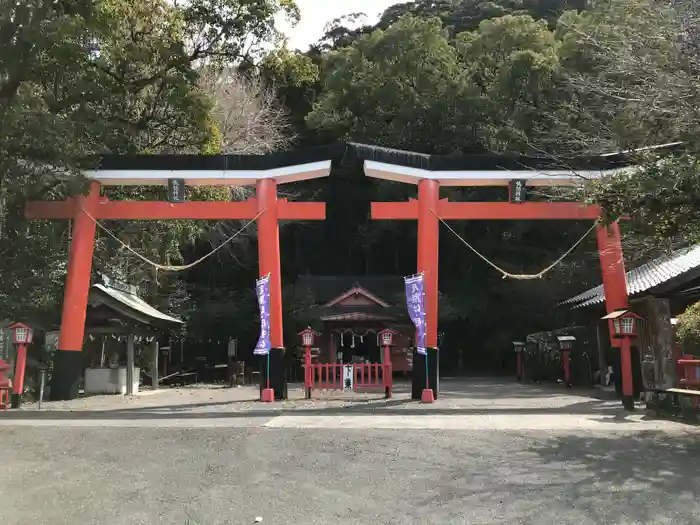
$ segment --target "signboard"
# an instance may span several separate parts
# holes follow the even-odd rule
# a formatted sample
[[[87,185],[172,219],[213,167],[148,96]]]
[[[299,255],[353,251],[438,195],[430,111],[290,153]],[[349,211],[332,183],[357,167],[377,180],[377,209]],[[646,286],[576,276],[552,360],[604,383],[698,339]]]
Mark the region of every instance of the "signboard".
[[[353,365],[344,365],[342,369],[343,371],[343,391],[352,391],[354,388],[354,384]]]
[[[102,283],[104,286],[127,293],[133,295],[138,296],[138,286],[129,284],[125,282],[112,277],[108,276],[104,274],[100,274]]]
[[[258,300],[260,315],[260,334],[259,339],[254,351],[254,355],[268,355],[271,348],[270,335],[269,302],[269,275],[256,280],[256,293]]]
[[[9,357],[9,353],[7,350],[9,345],[7,343],[6,339],[8,338],[7,335],[8,330],[4,328],[0,328],[0,360],[10,361]]]
[[[424,289],[423,274],[405,278],[405,289],[408,312],[411,319],[417,331],[417,339],[416,344],[417,352],[424,355],[426,354],[425,343],[425,320],[424,297]]]
[[[527,197],[526,186],[527,180],[519,179],[509,181],[509,199],[511,203],[521,203],[525,202]]]
[[[185,179],[168,179],[168,201],[174,203],[181,203],[185,202]]]

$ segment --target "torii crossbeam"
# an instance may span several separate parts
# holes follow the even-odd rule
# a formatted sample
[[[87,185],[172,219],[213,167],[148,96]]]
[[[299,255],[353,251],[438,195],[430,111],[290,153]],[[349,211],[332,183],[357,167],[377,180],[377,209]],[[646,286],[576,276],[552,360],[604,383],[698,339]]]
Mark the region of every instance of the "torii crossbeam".
[[[148,156],[104,158],[99,169],[85,172],[85,176],[91,180],[89,194],[59,202],[28,202],[25,213],[27,219],[73,219],[72,234],[59,340],[51,388],[51,398],[55,400],[76,398],[82,367],[82,351],[97,220],[251,220],[257,217],[258,231],[259,276],[270,275],[270,378],[277,400],[287,396],[284,374],[284,352],[278,220],[325,220],[325,202],[292,202],[277,198],[277,184],[327,176],[330,172],[331,160],[318,160],[299,164],[281,154],[268,156]],[[111,201],[100,195],[102,185],[165,185],[168,179],[182,179],[186,185],[256,185],[256,197],[243,202],[188,202],[174,203],[159,201]]]
[[[584,170],[541,168],[536,165],[527,166],[528,161],[537,160],[541,165],[542,159],[518,159],[490,156],[439,157],[386,149],[366,155],[364,170],[367,176],[382,179],[418,185],[418,200],[411,199],[407,202],[372,202],[371,207],[371,218],[375,220],[418,220],[417,272],[424,274],[426,322],[426,342],[429,371],[428,386],[437,398],[439,387],[439,364],[437,343],[438,325],[438,276],[439,226],[440,220],[598,220],[601,211],[598,206],[572,202],[453,202],[439,197],[440,186],[504,186],[515,180],[521,180],[524,186],[547,186],[580,184],[582,179],[595,179],[609,173],[629,168],[613,166],[609,159],[604,159],[599,167],[588,165]],[[628,300],[619,228],[616,223],[607,228],[598,226],[597,238],[608,312],[627,307]],[[412,399],[421,399],[421,393],[425,385],[425,360],[414,354],[414,362]],[[626,408],[633,407],[632,365],[622,369],[623,401]],[[619,342],[611,337],[611,346],[619,346]],[[454,166],[455,162],[461,162],[464,166]],[[630,359],[623,359],[623,363],[631,363]]]

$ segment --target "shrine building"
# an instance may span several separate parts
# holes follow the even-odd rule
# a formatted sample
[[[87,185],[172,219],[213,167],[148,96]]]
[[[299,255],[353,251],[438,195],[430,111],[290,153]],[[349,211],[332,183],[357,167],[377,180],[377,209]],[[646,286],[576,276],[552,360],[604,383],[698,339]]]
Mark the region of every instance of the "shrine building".
[[[314,310],[321,325],[312,353],[314,363],[383,363],[383,353],[378,333],[388,328],[396,332],[390,352],[393,371],[406,373],[412,370],[412,347],[415,330],[407,314],[403,278],[399,276],[363,276],[359,277],[331,276],[300,276],[297,280],[296,287],[310,291],[314,301]]]

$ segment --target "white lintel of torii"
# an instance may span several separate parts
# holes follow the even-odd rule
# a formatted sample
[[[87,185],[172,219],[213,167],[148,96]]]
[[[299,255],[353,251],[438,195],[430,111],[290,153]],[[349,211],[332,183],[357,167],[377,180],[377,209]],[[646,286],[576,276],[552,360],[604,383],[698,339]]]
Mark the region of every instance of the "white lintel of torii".
[[[134,186],[147,185],[166,185],[169,179],[184,179],[186,186],[238,186],[253,185],[263,179],[274,179],[279,184],[296,182],[330,176],[331,160],[310,163],[287,166],[264,170],[168,170],[146,169],[123,169],[87,170],[83,172],[87,179],[97,181],[104,185]]]
[[[534,169],[512,170],[470,170],[436,171],[367,160],[364,163],[364,172],[368,177],[412,184],[417,184],[421,179],[438,180],[441,186],[507,186],[511,180],[526,180],[528,186],[573,186],[611,175],[623,173],[629,173],[639,168],[631,167],[603,170],[538,170]]]

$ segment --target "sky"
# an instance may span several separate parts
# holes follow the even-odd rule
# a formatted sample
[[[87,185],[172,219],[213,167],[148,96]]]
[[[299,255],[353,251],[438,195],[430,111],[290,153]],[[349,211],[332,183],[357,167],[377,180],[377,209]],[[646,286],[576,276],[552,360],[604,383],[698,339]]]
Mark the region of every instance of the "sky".
[[[289,47],[305,51],[323,35],[325,25],[332,20],[351,13],[361,12],[367,15],[366,24],[374,24],[386,8],[392,5],[405,2],[407,0],[295,0],[301,11],[301,22],[294,28],[282,26],[283,30],[290,40]]]

